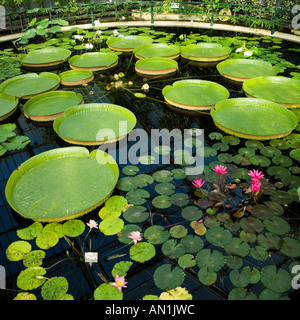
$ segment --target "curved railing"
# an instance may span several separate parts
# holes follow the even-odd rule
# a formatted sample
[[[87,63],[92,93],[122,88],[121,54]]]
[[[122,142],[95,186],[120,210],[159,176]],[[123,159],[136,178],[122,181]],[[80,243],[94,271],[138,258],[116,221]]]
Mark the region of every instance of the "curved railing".
[[[148,19],[153,25],[157,19],[172,19],[172,15],[177,15],[184,20],[193,20],[207,22],[212,26],[216,23],[228,23],[234,25],[240,25],[252,28],[261,28],[269,30],[273,35],[276,30],[291,30],[293,15],[292,10],[283,9],[279,7],[267,7],[244,4],[223,3],[215,2],[186,2],[181,0],[175,1],[168,0],[162,1],[117,1],[111,0],[111,2],[101,3],[78,4],[70,0],[69,5],[46,8],[37,8],[30,10],[21,10],[7,13],[6,18],[8,30],[13,33],[22,31],[35,16],[38,19],[49,18],[50,20],[60,18],[67,20],[76,25],[80,21],[90,22],[93,26],[97,20],[104,21],[127,21]]]

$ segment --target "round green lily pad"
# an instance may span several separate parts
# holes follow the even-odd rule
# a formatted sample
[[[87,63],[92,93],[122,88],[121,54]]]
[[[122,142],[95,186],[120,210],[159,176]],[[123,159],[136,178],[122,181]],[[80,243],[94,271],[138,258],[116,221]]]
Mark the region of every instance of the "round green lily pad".
[[[290,228],[290,226],[287,221],[280,217],[274,216],[272,218],[264,220],[263,223],[265,227],[268,231],[273,233],[277,235],[283,235],[289,232]]]
[[[281,151],[278,149],[274,147],[270,146],[267,146],[262,148],[261,147],[260,152],[263,156],[271,158],[275,156],[279,156],[281,155]]]
[[[278,191],[272,193],[270,197],[273,202],[276,202],[283,205],[292,203],[293,201],[293,197],[288,193],[282,190],[278,190]]]
[[[168,240],[162,244],[162,253],[171,259],[177,259],[186,253],[183,247],[177,243],[176,239],[170,239]]]
[[[131,246],[130,251],[129,249],[130,258],[135,261],[142,263],[147,261],[151,259],[155,256],[156,251],[154,246],[152,244],[144,242],[140,242],[135,245]]]
[[[187,206],[182,210],[181,214],[183,218],[189,221],[193,221],[201,219],[202,215],[203,217],[203,212],[198,207],[192,206]]]
[[[192,254],[185,254],[178,259],[178,263],[181,268],[184,269],[195,266],[196,264],[197,263]]]
[[[138,206],[144,204],[147,200],[145,199],[150,198],[150,196],[149,192],[143,189],[133,189],[126,194],[126,198],[130,204],[133,204]]]
[[[7,247],[6,251],[6,255],[8,260],[13,261],[18,261],[22,260],[25,256],[25,255],[31,251],[32,247],[30,243],[26,241],[22,241],[21,240],[13,242]]]
[[[0,93],[0,121],[1,121],[7,118],[13,114],[17,109],[17,107],[19,100],[12,95],[4,93]]]
[[[167,102],[172,105],[179,108],[191,110],[205,110],[212,109],[216,103],[229,97],[229,93],[226,88],[218,84],[211,81],[199,80],[180,80],[175,82],[171,85],[165,86],[162,91],[164,97]]]
[[[134,56],[138,59],[155,58],[159,57],[160,58],[166,58],[175,59],[179,56],[180,52],[180,47],[176,45],[169,45],[165,43],[150,43],[152,44],[147,44],[141,45],[135,48],[133,51]]]
[[[289,156],[294,159],[298,161],[300,161],[300,148],[292,150],[289,152]]]
[[[46,280],[47,279],[43,276],[46,274],[46,269],[38,266],[33,266],[35,267],[31,267],[27,268],[21,272],[17,278],[17,285],[20,289],[25,290],[32,290],[37,288],[41,286]]]
[[[142,59],[137,61],[135,65],[135,71],[140,75],[146,77],[152,76],[153,77],[165,76],[167,75],[169,76],[175,74],[178,70],[178,64],[175,60],[167,58],[145,58],[147,59]]]
[[[245,242],[244,242],[239,238],[232,238],[232,239],[228,244],[224,246],[225,251],[230,255],[236,255],[242,257],[246,256],[249,252],[250,250],[250,246]]]
[[[161,209],[165,209],[169,208],[172,204],[172,203],[169,196],[165,195],[159,195],[161,196],[156,196],[156,197],[152,199],[152,205],[157,208]]]
[[[268,259],[269,257],[269,255],[267,251],[264,247],[259,246],[255,246],[250,249],[250,255],[255,259],[259,261],[264,261]]]
[[[252,148],[243,147],[239,149],[238,152],[239,154],[248,158],[255,156],[255,150]]]
[[[217,127],[226,132],[239,137],[261,140],[273,139],[285,136],[291,133],[297,125],[298,123],[297,117],[291,111],[280,105],[263,99],[237,98],[233,98],[218,102],[210,112],[214,122]]]
[[[231,271],[229,275],[231,281],[233,285],[240,288],[244,288],[245,287],[250,283],[251,277],[248,271],[243,268],[241,271],[240,271],[236,269]]]
[[[136,206],[128,207],[123,214],[124,219],[129,222],[132,223],[137,223],[142,222],[148,219],[149,217],[149,212],[147,212],[145,207],[144,206],[134,205]]]
[[[290,167],[293,163],[292,159],[288,157],[283,155],[278,155],[280,156],[275,156],[272,158],[272,162],[277,165],[279,165],[283,167]]]
[[[106,43],[109,48],[116,51],[127,52],[131,52],[136,48],[139,46],[149,44],[153,42],[153,38],[146,36],[141,36],[129,35],[131,36],[117,37],[109,37],[109,38]]]
[[[188,231],[184,226],[180,225],[176,225],[176,226],[171,227],[170,231],[169,231],[171,236],[174,238],[182,238],[187,235]]]
[[[6,197],[11,207],[22,216],[37,221],[59,221],[71,219],[82,215],[94,209],[104,202],[111,193],[116,185],[119,173],[117,165],[112,157],[100,150],[95,150],[90,153],[86,148],[80,147],[67,147],[47,151],[34,156],[19,166],[18,170],[14,171],[10,177],[6,186]],[[25,194],[23,190],[27,190]]]
[[[137,174],[139,171],[139,167],[132,165],[129,165],[125,166],[122,170],[123,174],[131,176]]]
[[[292,278],[290,274],[285,270],[281,268],[277,270],[275,265],[271,265],[270,266],[266,266],[262,268],[261,275],[261,282],[268,288],[277,293],[282,293],[289,290],[291,287],[291,282]]]
[[[140,232],[142,231],[140,226],[133,224],[128,224],[123,227],[123,229],[117,234],[118,236],[118,240],[123,243],[128,244],[133,241],[131,240],[133,239],[129,238],[127,237],[131,235],[129,234],[134,231],[138,231]]]
[[[162,290],[166,290],[166,289],[170,290],[182,285],[183,282],[185,277],[185,274],[181,268],[176,266],[173,269],[171,264],[164,264],[160,266],[155,270],[153,277],[155,284],[158,288]]]
[[[118,290],[118,288],[107,283],[104,283],[95,289],[94,294],[94,299],[97,300],[122,300],[123,298],[123,293]]]
[[[285,177],[289,177],[291,174],[287,168],[280,166],[272,166],[267,169],[267,173],[272,176],[274,176],[275,179],[280,179],[280,180],[284,178]]]
[[[64,115],[56,118],[53,124],[54,131],[64,140],[71,144],[88,145],[96,145],[118,141],[124,137],[133,129],[136,124],[136,116],[129,110],[116,104],[96,103],[93,103],[69,108],[65,110]]]
[[[156,172],[153,175],[154,180],[155,180],[162,183],[171,182],[173,179],[173,173],[171,171],[167,170],[160,170]]]
[[[262,76],[275,76],[277,73],[276,69],[268,62],[260,59],[228,59],[221,62],[217,65],[217,69],[222,76],[229,79],[243,83],[246,80]]]
[[[174,193],[174,194],[170,196],[170,200],[172,204],[177,206],[182,207],[188,204],[189,202],[189,196],[187,194],[183,193]]]
[[[76,55],[71,57],[68,62],[71,68],[75,70],[82,69],[80,70],[97,71],[101,71],[110,69],[114,67],[118,64],[118,55],[112,52],[91,52],[89,53],[85,53],[81,55]]]
[[[269,142],[271,146],[276,147],[281,150],[286,150],[290,148],[290,146],[287,141],[280,139],[274,139]]]
[[[147,228],[144,233],[144,238],[147,239],[148,242],[154,244],[161,244],[165,242],[169,239],[170,236],[169,231],[168,231],[162,226],[158,225],[154,225]]]
[[[248,289],[244,288],[235,288],[229,292],[228,300],[257,300],[257,296],[252,292],[249,292]]]
[[[164,183],[160,183],[155,186],[155,191],[160,194],[163,195],[172,195],[175,191],[175,185],[171,183],[166,182]]]
[[[300,256],[300,242],[293,238],[289,237],[284,237],[282,240],[280,251],[281,252],[286,255],[293,258],[296,258]]]
[[[201,268],[207,268],[209,272],[216,272],[223,268],[223,267],[225,263],[225,256],[220,252],[216,250],[205,249],[201,249],[197,254],[196,257],[197,265]]]
[[[77,86],[83,84],[85,84],[91,82],[94,78],[93,72],[89,70],[78,69],[76,70],[71,70],[60,73],[59,76],[61,80],[61,84],[65,86]]]
[[[218,247],[221,246],[223,247],[224,246],[231,242],[232,238],[232,236],[231,232],[221,227],[217,226],[214,227],[210,228],[209,228],[206,233],[205,236],[208,242],[209,242],[213,245]]]
[[[247,232],[257,233],[261,233],[262,232],[264,228],[263,224],[258,218],[254,217],[245,217],[240,220],[240,222],[241,228],[245,230]]]
[[[275,250],[279,250],[281,246],[281,240],[278,236],[273,233],[269,232],[264,233],[266,234],[262,234],[258,235],[257,240],[259,245],[263,247],[267,250],[271,249]]]
[[[180,246],[184,248],[185,252],[190,253],[195,253],[202,249],[204,245],[202,238],[196,235],[187,235],[181,239],[180,242]]]
[[[205,285],[211,285],[216,282],[217,277],[217,273],[212,271],[213,272],[209,272],[207,268],[204,267],[200,269],[198,273],[198,277],[201,283],[203,283]]]
[[[299,95],[300,85],[300,80],[290,78],[281,76],[271,77],[265,76],[253,78],[248,80],[243,83],[243,89],[248,97],[252,98],[256,98],[269,100],[280,104],[286,107],[291,108],[295,108],[300,107],[300,99]]]

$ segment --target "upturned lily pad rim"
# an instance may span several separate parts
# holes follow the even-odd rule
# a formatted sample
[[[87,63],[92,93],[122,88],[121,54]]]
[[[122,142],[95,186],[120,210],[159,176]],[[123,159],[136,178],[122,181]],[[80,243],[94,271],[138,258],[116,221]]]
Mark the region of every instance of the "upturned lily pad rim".
[[[137,61],[135,65],[135,69],[137,73],[148,75],[162,75],[176,72],[178,69],[178,64],[175,60],[167,58],[145,58],[147,59],[142,59]],[[163,64],[164,68],[159,70],[155,68],[152,67],[158,64],[157,63]]]
[[[159,56],[152,56],[151,58],[164,58],[175,59],[179,57],[180,53],[180,47],[177,45],[169,45],[165,43],[152,43],[150,44],[146,44],[138,46],[134,48],[133,53],[135,57],[135,58],[140,59],[150,58],[151,57],[143,55],[143,50],[154,48],[160,49],[160,51]],[[173,52],[172,53],[171,56],[169,52],[163,53],[163,52],[165,48]]]
[[[61,64],[65,62],[69,59],[71,55],[71,51],[67,49],[63,48],[53,47],[49,47],[51,48],[46,48],[34,50],[30,51],[28,54],[22,55],[19,59],[20,63],[24,66],[33,67],[42,67],[53,66]],[[34,56],[37,54],[42,56],[47,53],[50,53],[48,52],[53,52],[60,53],[61,57],[57,60],[49,61],[42,63],[36,63],[34,60]],[[32,61],[30,60],[33,59]]]
[[[80,93],[76,94],[75,92],[71,91],[51,91],[53,92],[48,92],[41,94],[38,95],[30,99],[24,104],[23,109],[25,117],[34,121],[38,121],[40,122],[47,121],[51,121],[55,120],[58,116],[64,115],[64,111],[59,113],[56,113],[48,115],[29,115],[30,107],[34,104],[38,103],[40,104],[40,108],[42,108],[44,103],[45,99],[56,97],[58,99],[61,97],[77,97],[78,99],[78,104],[82,104],[84,103],[82,95]]]
[[[226,59],[218,64],[217,67],[218,72],[224,77],[241,83],[249,79],[248,77],[239,77],[225,73],[224,68],[231,65],[247,64],[255,66],[255,65],[259,66],[263,66],[270,69],[270,74],[271,72],[272,76],[276,76],[277,72],[270,62],[269,64],[269,62],[259,59],[256,60],[252,59]]]
[[[90,146],[95,145],[99,145],[105,143],[109,143],[118,141],[125,137],[135,126],[137,121],[135,115],[128,109],[124,107],[115,104],[103,103],[91,103],[89,104],[84,104],[79,106],[71,107],[64,111],[63,115],[56,118],[53,123],[53,128],[59,137],[69,143],[73,144],[86,145]],[[89,111],[97,111],[101,112],[110,111],[124,115],[132,125],[127,127],[127,133],[121,136],[117,137],[113,139],[92,141],[85,141],[73,139],[69,139],[64,137],[60,134],[59,129],[60,125],[68,118],[75,115],[80,116],[80,114],[84,112],[88,112]]]
[[[76,55],[70,58],[68,62],[69,62],[70,67],[75,70],[79,69],[83,70],[96,71],[100,71],[110,69],[114,67],[118,64],[119,58],[115,53],[111,52],[89,52],[81,55]],[[104,57],[109,57],[113,59],[113,62],[109,64],[104,62],[106,61],[104,60],[101,65],[85,66],[86,67],[80,66],[76,66],[75,62],[80,59],[86,59],[88,62],[90,57],[93,57],[91,56],[96,56],[106,58]]]
[[[16,98],[23,99],[29,99],[39,94],[55,90],[59,87],[60,83],[60,78],[55,74],[51,72],[43,72],[39,74],[35,73],[29,73],[17,76],[14,77],[6,80],[0,85],[0,92],[4,92],[5,94],[5,88],[6,88],[10,85],[14,84],[16,82],[26,80],[33,78],[39,78],[37,77],[46,78],[51,78],[57,81],[57,84],[54,86],[45,91],[37,93],[22,96],[14,95]]]
[[[145,36],[131,35],[132,36],[117,37],[113,36],[109,37],[106,43],[109,48],[113,50],[125,52],[131,52],[137,47],[143,44],[150,43],[154,42],[153,41],[153,39],[149,37]],[[139,40],[143,42],[144,43],[138,44],[138,43],[134,46],[127,47],[129,46],[125,44],[129,40],[134,40],[138,41]],[[117,45],[115,44],[119,42],[124,43],[122,46],[115,46]]]
[[[19,104],[19,99],[15,97],[12,95],[4,93],[0,93],[0,99],[3,100],[7,100],[7,102],[12,103],[12,105],[10,109],[4,113],[0,110],[0,121],[1,121],[8,118],[10,116],[17,110],[18,102]]]
[[[56,222],[73,219],[81,216],[93,210],[99,206],[103,203],[109,198],[112,193],[114,189],[119,177],[119,171],[118,166],[113,157],[102,151],[97,149],[89,153],[89,150],[83,147],[67,147],[63,148],[58,148],[46,151],[30,158],[21,164],[11,175],[6,185],[5,191],[5,195],[8,202],[11,208],[19,214],[25,218],[35,220],[33,221],[47,222],[51,222],[56,221]],[[99,163],[99,165],[106,165],[110,167],[115,177],[114,186],[109,194],[105,195],[102,199],[97,200],[97,202],[92,206],[82,211],[59,217],[53,218],[31,218],[27,215],[23,213],[18,211],[14,203],[13,198],[13,192],[15,187],[17,183],[22,177],[26,173],[36,166],[52,159],[63,158],[65,157],[91,157],[96,159]]]
[[[282,85],[280,89],[288,95],[288,92],[285,92],[285,85],[292,86],[296,87],[300,92],[300,80],[295,79],[282,76],[260,76],[262,77],[257,77],[246,80],[243,84],[242,87],[247,97],[252,98],[258,98],[265,99],[267,98],[260,93],[256,93],[255,95],[255,87],[259,88],[262,84],[266,84],[271,85],[274,83]],[[292,103],[288,103],[284,101],[280,101],[272,100],[272,101],[284,106],[288,108],[299,108],[300,106],[300,98],[297,99],[299,100]]]
[[[224,47],[220,44],[216,43],[198,43],[196,44],[190,44],[186,46],[182,46],[181,49],[181,56],[186,59],[195,61],[210,62],[216,62],[224,60],[229,57],[229,56],[231,52],[232,51],[230,47]],[[223,50],[222,55],[213,55],[209,57],[208,57],[201,55],[201,52],[199,52],[199,55],[193,54],[194,53],[190,52],[196,48],[203,49],[207,48],[212,49],[210,48],[216,49],[220,49],[222,52]]]
[[[93,80],[94,79],[94,75],[92,71],[88,70],[79,69],[75,70],[70,70],[60,73],[59,76],[61,80],[61,84],[67,86],[75,86],[80,85],[84,83],[87,83]],[[80,77],[80,79],[74,80],[72,80],[72,75],[79,75]]]
[[[267,100],[262,99],[242,98],[233,98],[218,102],[215,106],[215,108],[210,111],[212,117],[215,125],[220,129],[225,132],[239,137],[247,139],[260,140],[266,140],[280,138],[285,136],[289,134],[294,130],[298,123],[298,119],[293,112],[278,104]],[[239,113],[238,117],[240,126],[243,127],[244,132],[239,131],[233,124],[228,125],[223,123],[220,116],[217,117],[218,113],[228,113],[231,108],[234,111],[238,110],[238,107],[243,107],[241,106],[247,105],[251,108],[259,108],[256,110],[262,110],[262,108],[267,108],[274,111],[279,113],[285,116],[290,123],[285,132],[279,132],[275,134],[256,134],[257,130],[255,127],[249,130],[249,123],[242,122],[243,118]],[[255,115],[256,121],[263,120],[264,126],[268,126],[266,118],[256,112]]]
[[[174,106],[182,109],[193,110],[208,110],[214,108],[215,105],[197,105],[199,106],[192,105],[188,105],[180,101],[173,101],[167,98],[166,95],[172,90],[176,90],[177,87],[186,86],[187,88],[190,86],[206,86],[211,88],[220,92],[224,95],[224,100],[228,99],[230,94],[228,90],[223,86],[219,84],[212,81],[201,80],[197,79],[190,79],[188,80],[183,80],[175,81],[172,85],[168,85],[163,88],[162,93],[164,97],[165,100],[170,104]],[[187,94],[189,94],[188,89],[187,90]]]

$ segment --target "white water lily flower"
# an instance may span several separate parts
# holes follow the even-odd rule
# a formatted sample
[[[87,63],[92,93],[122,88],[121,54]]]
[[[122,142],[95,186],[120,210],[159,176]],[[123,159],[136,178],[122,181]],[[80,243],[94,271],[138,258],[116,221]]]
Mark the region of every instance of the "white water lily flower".
[[[100,21],[99,20],[95,20],[94,23],[95,26],[100,26]]]
[[[245,51],[244,54],[245,57],[249,57],[253,55],[253,53],[252,52],[248,50],[249,51]]]
[[[114,37],[115,36],[118,36],[119,34],[118,30],[115,29],[113,32]]]
[[[85,46],[85,48],[89,50],[93,49],[93,44],[87,43]]]
[[[238,53],[242,52],[243,50],[244,49],[240,47],[236,49],[235,52]]]
[[[143,85],[142,88],[144,91],[148,91],[149,89],[149,85],[147,83]]]
[[[82,41],[84,37],[85,36],[75,35],[74,34],[74,39]]]

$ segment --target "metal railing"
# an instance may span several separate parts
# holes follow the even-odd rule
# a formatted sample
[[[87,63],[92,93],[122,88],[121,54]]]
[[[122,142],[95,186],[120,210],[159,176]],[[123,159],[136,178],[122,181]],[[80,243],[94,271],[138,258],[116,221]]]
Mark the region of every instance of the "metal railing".
[[[6,14],[6,18],[10,28],[11,33],[15,33],[14,25],[19,24],[19,28],[23,29],[35,17],[41,17],[49,16],[49,19],[58,18],[68,19],[77,22],[84,16],[93,26],[96,20],[100,20],[103,18],[109,18],[113,21],[121,20],[121,17],[126,16],[126,21],[133,20],[133,13],[135,13],[135,19],[139,14],[142,19],[145,14],[150,15],[151,24],[155,24],[154,23],[159,14],[178,14],[186,19],[196,16],[200,20],[210,23],[211,28],[217,22],[224,23],[228,19],[227,23],[235,24],[257,28],[268,29],[273,35],[276,29],[285,28],[291,29],[292,11],[275,7],[265,7],[253,5],[211,2],[189,2],[180,0],[176,1],[157,1],[151,0],[149,1],[125,1],[101,3],[77,4],[47,8],[40,8],[24,11],[11,12]],[[222,13],[220,9],[230,10],[230,14]]]

